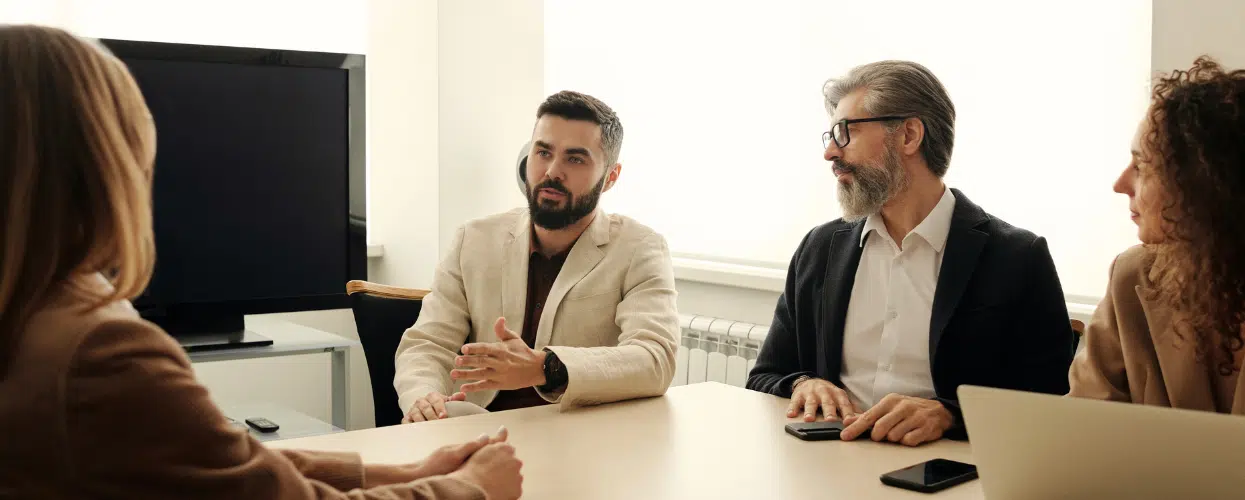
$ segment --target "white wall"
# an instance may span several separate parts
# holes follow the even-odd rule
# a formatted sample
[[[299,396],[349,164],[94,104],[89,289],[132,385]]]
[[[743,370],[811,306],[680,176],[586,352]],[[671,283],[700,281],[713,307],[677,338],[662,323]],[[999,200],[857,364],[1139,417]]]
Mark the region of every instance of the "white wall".
[[[439,178],[438,66],[439,2],[435,0],[369,0],[369,21],[367,71],[368,93],[369,191],[368,237],[371,242],[383,244],[390,258],[374,260],[369,270],[369,280],[400,286],[426,288],[430,283],[439,248]]]
[[[196,2],[157,0],[42,0],[60,2],[63,6],[64,18],[58,23],[84,36],[187,43],[360,53],[366,50],[367,19],[365,10],[352,0],[221,0]],[[279,27],[274,29],[274,20],[279,20]]]
[[[1175,69],[1188,69],[1196,57],[1208,53],[1230,68],[1245,68],[1245,1],[1237,0],[1153,0],[1152,66],[1155,71],[1169,71]]]
[[[33,0],[0,0],[0,22],[11,24],[45,24],[56,25],[60,19],[65,18],[65,0],[47,0],[43,1]]]
[[[772,320],[775,307],[780,294],[775,292],[681,280],[676,280],[676,286],[678,293],[678,306],[681,314],[702,315],[764,325],[769,325]]]
[[[466,221],[521,206],[525,203],[510,172],[520,148],[530,137],[537,107],[542,99],[543,2],[539,0],[442,0],[439,5],[439,187],[439,240],[442,251],[449,245],[457,227]]]

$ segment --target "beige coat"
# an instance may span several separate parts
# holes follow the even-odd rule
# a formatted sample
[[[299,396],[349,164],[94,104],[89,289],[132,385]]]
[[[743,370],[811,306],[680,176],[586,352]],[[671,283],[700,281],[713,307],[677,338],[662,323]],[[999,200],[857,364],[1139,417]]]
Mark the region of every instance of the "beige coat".
[[[570,381],[562,394],[541,394],[547,401],[569,405],[595,404],[663,394],[673,379],[679,329],[672,261],[663,236],[627,217],[598,212],[593,222],[573,246],[551,290],[538,325],[535,349],[549,347],[565,365]],[[524,324],[528,264],[531,251],[531,222],[526,207],[472,221],[460,228],[434,276],[430,294],[426,296],[417,323],[405,332],[397,352],[395,385],[403,412],[408,412],[416,400],[432,391],[450,394],[462,385],[449,377],[454,357],[465,343],[496,341],[493,325],[501,315],[515,332]],[[496,391],[470,393],[467,400],[485,408],[496,395]]]
[[[1197,361],[1190,346],[1178,339],[1172,328],[1172,312],[1166,307],[1148,300],[1146,291],[1152,287],[1145,264],[1145,250],[1140,245],[1120,254],[1112,265],[1109,288],[1086,330],[1083,348],[1075,358],[1070,371],[1071,396],[1207,411],[1216,411],[1214,388],[1211,381],[1212,372],[1205,364]],[[1245,376],[1237,379],[1231,413],[1245,415]]]
[[[444,476],[362,491],[365,469],[357,454],[268,450],[245,430],[230,424],[209,398],[208,391],[196,381],[187,355],[169,335],[139,317],[127,301],[118,302],[84,314],[85,294],[64,288],[55,301],[36,314],[16,337],[13,364],[0,378],[0,498],[235,499],[484,499],[484,493],[476,487]],[[78,280],[80,287],[100,293],[111,289],[101,276]]]

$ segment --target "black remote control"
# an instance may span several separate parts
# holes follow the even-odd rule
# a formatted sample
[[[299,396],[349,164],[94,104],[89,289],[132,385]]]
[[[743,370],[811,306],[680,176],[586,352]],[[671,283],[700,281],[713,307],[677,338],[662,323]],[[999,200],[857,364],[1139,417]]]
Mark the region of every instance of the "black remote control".
[[[278,430],[279,426],[273,422],[265,418],[259,417],[245,418],[246,423],[253,428],[262,433],[270,433]]]

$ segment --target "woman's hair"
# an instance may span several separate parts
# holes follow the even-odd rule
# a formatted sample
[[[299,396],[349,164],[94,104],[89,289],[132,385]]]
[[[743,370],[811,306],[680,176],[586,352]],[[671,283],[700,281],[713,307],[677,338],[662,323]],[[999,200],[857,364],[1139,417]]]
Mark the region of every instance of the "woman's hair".
[[[1167,200],[1161,213],[1167,241],[1151,246],[1154,260],[1150,275],[1159,298],[1178,313],[1177,332],[1181,339],[1194,341],[1199,358],[1209,362],[1208,352],[1216,345],[1223,355],[1216,369],[1225,376],[1234,371],[1233,354],[1243,347],[1242,327],[1245,323],[1245,70],[1227,71],[1208,57],[1200,57],[1188,71],[1175,71],[1155,83],[1149,117],[1149,132],[1143,139],[1143,153],[1155,168],[1155,176]]]
[[[0,226],[0,368],[10,359],[14,334],[64,285],[72,285],[70,278],[102,273],[112,281],[115,289],[110,295],[90,295],[91,309],[140,294],[147,285],[154,263],[150,192],[155,143],[154,126],[139,89],[122,63],[99,45],[51,27],[0,25]]]

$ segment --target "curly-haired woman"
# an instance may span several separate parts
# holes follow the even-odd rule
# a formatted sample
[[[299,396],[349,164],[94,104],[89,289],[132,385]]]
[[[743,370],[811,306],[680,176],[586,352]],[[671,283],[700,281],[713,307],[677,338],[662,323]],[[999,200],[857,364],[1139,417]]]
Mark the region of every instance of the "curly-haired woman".
[[[1114,191],[1128,195],[1131,214],[1143,244],[1121,253],[1112,266],[1109,289],[1086,330],[1084,350],[1076,357],[1070,372],[1071,396],[1245,415],[1245,386],[1240,379],[1245,311],[1245,70],[1227,71],[1203,56],[1187,71],[1176,71],[1156,82],[1149,111],[1139,126],[1132,148],[1132,160],[1115,184]]]

